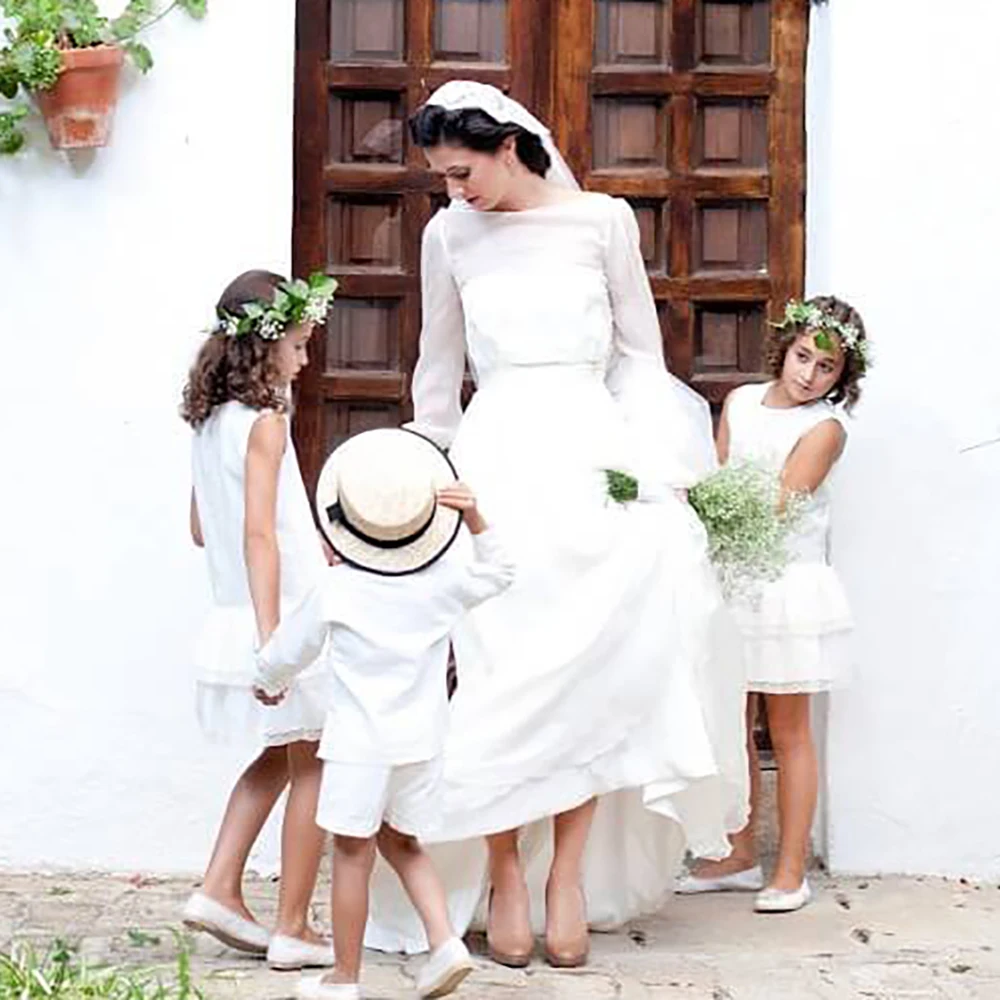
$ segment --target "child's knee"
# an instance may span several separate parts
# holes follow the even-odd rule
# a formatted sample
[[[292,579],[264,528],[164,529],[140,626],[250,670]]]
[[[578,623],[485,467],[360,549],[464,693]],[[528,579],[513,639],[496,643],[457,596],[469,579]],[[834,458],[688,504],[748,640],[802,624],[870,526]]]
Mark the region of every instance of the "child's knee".
[[[770,741],[775,756],[784,757],[812,750],[812,737],[807,715],[803,718],[797,718],[783,719],[770,727]]]
[[[378,834],[378,846],[385,858],[414,856],[420,854],[422,849],[417,838],[411,835],[404,833],[384,822]]]
[[[374,860],[375,846],[375,837],[364,838],[335,834],[333,838],[334,861],[355,865],[371,864]]]
[[[286,749],[289,770],[292,781],[316,774],[321,774],[323,762],[317,755],[318,744],[310,741],[300,741],[289,745]]]

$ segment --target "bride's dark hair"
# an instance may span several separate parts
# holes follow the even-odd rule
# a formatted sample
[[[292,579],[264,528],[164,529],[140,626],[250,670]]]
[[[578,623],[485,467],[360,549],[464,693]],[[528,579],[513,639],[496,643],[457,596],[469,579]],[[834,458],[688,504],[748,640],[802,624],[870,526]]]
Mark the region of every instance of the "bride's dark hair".
[[[432,147],[442,144],[456,144],[478,152],[496,153],[507,138],[514,137],[516,154],[528,170],[544,178],[551,166],[551,159],[539,136],[514,123],[501,123],[480,109],[463,109],[449,110],[437,105],[425,104],[408,120],[413,143],[422,148]]]

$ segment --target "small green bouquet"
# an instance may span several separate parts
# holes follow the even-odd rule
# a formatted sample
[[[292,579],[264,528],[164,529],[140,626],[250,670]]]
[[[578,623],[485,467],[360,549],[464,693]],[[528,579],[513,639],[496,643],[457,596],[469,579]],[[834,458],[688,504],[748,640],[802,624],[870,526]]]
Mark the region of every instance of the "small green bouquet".
[[[607,486],[607,492],[610,499],[619,504],[624,504],[638,500],[638,480],[630,474],[618,470],[604,469]]]
[[[716,569],[724,596],[756,603],[761,583],[778,579],[788,562],[787,539],[806,508],[808,494],[786,494],[783,504],[780,480],[777,473],[754,463],[744,462],[722,468],[688,490],[688,501],[706,528],[710,560]],[[615,470],[605,470],[609,499],[624,505],[638,499],[639,483],[632,475]]]
[[[782,501],[781,484],[777,473],[749,461],[723,467],[689,490],[688,500],[706,528],[709,546],[709,556],[717,571],[724,596],[728,599],[739,598],[755,601],[763,582],[777,580],[788,563],[787,539],[803,513],[808,500],[808,494],[790,494]]]

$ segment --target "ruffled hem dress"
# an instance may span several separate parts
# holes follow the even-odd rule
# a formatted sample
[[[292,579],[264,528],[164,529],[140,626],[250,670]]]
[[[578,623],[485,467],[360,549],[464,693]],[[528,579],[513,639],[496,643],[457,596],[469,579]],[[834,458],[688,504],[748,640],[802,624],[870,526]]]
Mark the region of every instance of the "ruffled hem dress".
[[[773,694],[816,693],[840,687],[849,680],[853,659],[853,619],[844,588],[829,559],[831,474],[813,495],[789,543],[790,561],[779,579],[764,584],[753,602],[734,600],[731,610],[743,637],[748,691]],[[729,463],[752,461],[779,473],[799,440],[819,424],[830,419],[845,425],[847,419],[840,409],[822,400],[803,406],[775,409],[764,402],[770,383],[741,386],[731,394],[727,407],[730,436]]]
[[[284,700],[277,706],[263,706],[252,694],[257,633],[244,556],[245,463],[251,430],[262,412],[233,400],[216,408],[205,423],[195,431],[192,449],[192,475],[214,602],[195,642],[194,661],[197,679],[196,710],[201,729],[210,741],[268,747],[321,738],[326,711],[326,685],[324,669],[313,665],[297,677]],[[290,434],[279,471],[276,526],[280,557],[281,610],[294,607],[318,579],[325,564]]]

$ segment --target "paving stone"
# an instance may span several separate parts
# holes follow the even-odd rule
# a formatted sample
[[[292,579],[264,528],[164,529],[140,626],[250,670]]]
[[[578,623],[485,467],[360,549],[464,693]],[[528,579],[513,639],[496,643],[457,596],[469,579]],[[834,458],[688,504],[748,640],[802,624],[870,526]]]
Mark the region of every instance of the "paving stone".
[[[475,1000],[1000,1000],[1000,889],[938,880],[816,878],[817,902],[797,914],[766,918],[753,914],[749,896],[723,895],[674,900],[663,914],[634,921],[616,933],[594,934],[591,963],[582,970],[552,970],[538,959],[526,970],[504,969],[477,955],[477,967],[459,995]],[[196,882],[193,878],[156,878],[140,872],[129,876],[0,874],[0,951],[25,940],[44,950],[56,937],[75,943],[89,960],[146,967],[172,964],[181,906]],[[270,972],[260,960],[235,953],[202,934],[190,939],[193,971],[210,1000],[284,1000],[293,996],[297,976]],[[414,997],[413,982],[422,959],[373,954],[365,956],[365,1000],[394,1000]],[[264,921],[273,919],[278,885],[271,879],[249,879],[247,900]],[[326,874],[313,911],[318,927],[328,921]]]

